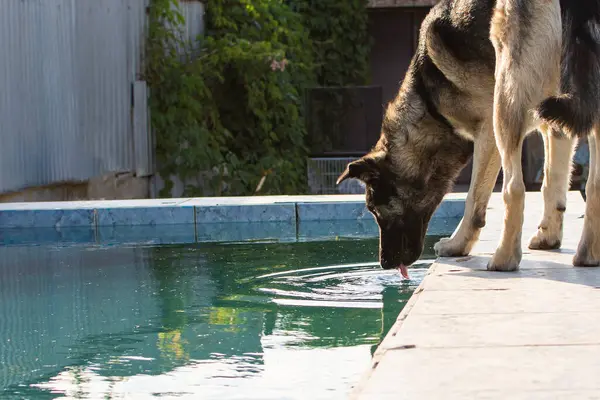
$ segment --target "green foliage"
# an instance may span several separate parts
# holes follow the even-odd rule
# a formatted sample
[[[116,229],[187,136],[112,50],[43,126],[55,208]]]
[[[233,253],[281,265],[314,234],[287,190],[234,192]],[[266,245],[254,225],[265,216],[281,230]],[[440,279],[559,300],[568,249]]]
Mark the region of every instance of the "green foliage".
[[[290,0],[296,10],[302,14],[313,43],[314,58],[316,62],[318,82],[319,86],[336,86],[363,85],[367,82],[369,73],[369,55],[371,48],[372,40],[368,33],[368,17],[367,10],[368,0],[320,0],[316,1],[306,0]]]
[[[177,176],[185,182],[196,179],[199,173],[219,167],[223,165],[226,155],[225,141],[228,133],[224,131],[218,113],[213,106],[213,93],[209,85],[222,78],[213,54],[207,53],[194,60],[190,59],[189,44],[184,40],[181,28],[185,21],[177,7],[177,0],[153,0],[150,7],[150,20],[146,56],[146,79],[150,88],[150,101],[151,125],[156,137],[156,153],[161,175],[167,184],[160,196],[168,196],[173,186],[171,176]]]
[[[354,32],[366,18],[366,13],[346,19],[335,17],[333,26],[328,26],[326,12],[353,14],[362,1],[350,0],[347,5],[337,6],[335,1],[322,0],[328,7],[316,6],[322,13],[309,9],[307,0],[206,0],[205,37],[187,41],[183,32],[185,21],[178,7],[178,0],[152,0],[150,8],[150,25],[146,56],[146,79],[150,88],[151,124],[156,136],[156,153],[161,175],[167,184],[160,196],[168,196],[172,188],[171,177],[178,176],[186,185],[184,196],[209,195],[288,194],[300,193],[305,189],[306,129],[304,117],[304,89],[318,83],[335,85],[365,81],[367,58],[362,47],[356,45],[366,33],[366,24],[362,33]],[[331,39],[324,38],[332,33]]]

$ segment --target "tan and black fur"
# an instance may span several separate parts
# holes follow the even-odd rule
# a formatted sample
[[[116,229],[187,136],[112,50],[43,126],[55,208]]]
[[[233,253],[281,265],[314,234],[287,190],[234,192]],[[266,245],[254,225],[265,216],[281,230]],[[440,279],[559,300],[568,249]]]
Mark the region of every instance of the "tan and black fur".
[[[589,135],[591,157],[585,226],[574,265],[600,265],[600,166],[594,162],[600,155],[596,140],[600,124],[600,0],[443,0],[430,11],[421,28],[418,48],[395,100],[389,104],[385,116],[380,140],[370,153],[347,166],[337,183],[349,178],[361,179],[366,185],[366,204],[380,226],[380,263],[386,269],[411,264],[420,256],[429,220],[462,168],[473,156],[473,171],[463,219],[452,236],[437,243],[434,248],[439,256],[456,256],[469,254],[484,225],[487,205],[501,166],[504,173],[503,196],[505,204],[505,219],[499,245],[488,265],[489,270],[513,271],[518,268],[522,256],[521,243],[525,190],[521,166],[522,145],[526,134],[538,128],[542,133],[545,145],[544,180],[543,184],[544,212],[540,227],[530,241],[530,248],[547,249],[560,247],[573,148],[577,136]]]

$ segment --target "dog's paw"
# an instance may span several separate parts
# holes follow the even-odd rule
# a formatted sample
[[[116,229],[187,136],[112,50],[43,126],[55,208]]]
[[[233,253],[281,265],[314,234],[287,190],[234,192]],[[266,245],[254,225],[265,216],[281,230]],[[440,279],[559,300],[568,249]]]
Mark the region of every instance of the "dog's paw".
[[[573,259],[573,265],[577,267],[596,267],[600,266],[600,251],[595,251],[589,246],[585,243],[580,243],[578,247],[577,251]]]
[[[535,234],[531,238],[529,242],[528,248],[534,250],[550,250],[559,249],[561,245],[561,238],[557,233],[552,234],[549,229],[543,229],[539,228]]]
[[[487,266],[487,271],[492,271],[511,272],[519,270],[519,265],[522,257],[522,253],[519,247],[514,251],[509,251],[504,249],[500,247],[496,251],[492,258],[489,262]]]
[[[434,245],[434,250],[437,257],[459,257],[468,255],[470,251],[464,241],[458,240],[455,238],[443,238]]]

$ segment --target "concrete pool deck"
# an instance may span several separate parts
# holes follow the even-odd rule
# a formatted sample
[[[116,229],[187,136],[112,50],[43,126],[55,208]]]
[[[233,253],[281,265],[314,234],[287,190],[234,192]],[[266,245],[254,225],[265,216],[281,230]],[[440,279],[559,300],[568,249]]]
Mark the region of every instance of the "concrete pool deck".
[[[578,192],[569,192],[562,249],[557,251],[530,251],[526,243],[539,224],[543,205],[541,193],[527,193],[526,214],[523,235],[523,260],[520,271],[515,273],[487,272],[486,265],[498,242],[503,214],[501,194],[494,194],[490,203],[486,227],[472,257],[438,259],[399,316],[397,321],[375,353],[372,366],[350,396],[355,399],[553,399],[600,399],[600,336],[597,331],[600,321],[600,268],[574,268],[571,263],[582,231],[585,204]]]

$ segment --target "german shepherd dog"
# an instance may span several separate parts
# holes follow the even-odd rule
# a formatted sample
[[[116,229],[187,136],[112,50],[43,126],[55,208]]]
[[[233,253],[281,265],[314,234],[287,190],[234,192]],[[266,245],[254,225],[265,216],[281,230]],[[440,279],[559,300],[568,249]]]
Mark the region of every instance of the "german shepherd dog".
[[[525,194],[521,161],[523,140],[527,134],[537,129],[543,134],[545,152],[543,190],[544,206],[542,222],[528,244],[530,249],[555,249],[561,246],[563,221],[574,146],[579,137],[589,135],[590,171],[586,188],[587,198],[583,233],[572,263],[577,266],[600,266],[600,164],[596,163],[600,156],[600,28],[600,0],[441,0],[429,13],[421,26],[418,47],[396,98],[387,106],[379,141],[369,153],[348,165],[337,182],[352,178],[365,182],[367,208],[374,215],[380,230],[379,258],[383,269],[400,268],[404,275],[407,267],[420,257],[429,220],[458,175],[472,157],[473,170],[463,218],[452,236],[436,243],[435,250],[438,256],[463,256],[469,254],[485,225],[487,205],[501,167],[503,171],[504,222],[499,245],[486,268],[496,271],[516,271],[522,258],[521,244]]]

